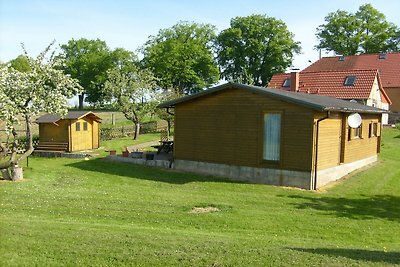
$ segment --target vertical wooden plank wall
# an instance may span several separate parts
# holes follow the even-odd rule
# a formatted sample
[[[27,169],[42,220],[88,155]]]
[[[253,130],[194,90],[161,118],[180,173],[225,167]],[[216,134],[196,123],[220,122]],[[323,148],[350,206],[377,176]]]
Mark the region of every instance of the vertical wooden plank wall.
[[[228,89],[187,102],[179,104],[175,107],[175,135],[174,154],[176,159],[210,162],[255,167],[281,168],[291,170],[298,170],[307,171],[311,170],[312,147],[313,115],[312,111],[307,108],[239,89]],[[262,159],[263,133],[263,116],[264,112],[282,112],[281,162],[267,162]]]

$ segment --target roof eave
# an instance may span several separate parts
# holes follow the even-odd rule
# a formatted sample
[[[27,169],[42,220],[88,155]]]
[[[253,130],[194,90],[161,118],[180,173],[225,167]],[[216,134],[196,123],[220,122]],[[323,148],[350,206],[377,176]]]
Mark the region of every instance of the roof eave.
[[[390,113],[390,111],[385,110],[381,109],[377,110],[365,110],[357,109],[339,108],[331,107],[327,107],[323,110],[326,111],[342,112],[345,113],[359,113],[357,112],[364,113],[375,114]]]

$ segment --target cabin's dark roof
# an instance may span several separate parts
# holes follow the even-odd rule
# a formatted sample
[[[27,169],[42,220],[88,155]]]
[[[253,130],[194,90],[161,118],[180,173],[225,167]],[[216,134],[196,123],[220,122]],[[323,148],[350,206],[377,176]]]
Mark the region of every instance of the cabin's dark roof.
[[[162,103],[158,107],[162,108],[173,107],[178,104],[188,101],[223,90],[231,88],[236,89],[240,89],[250,91],[258,94],[267,96],[291,103],[296,104],[320,111],[331,111],[350,112],[373,113],[386,113],[387,111],[373,107],[339,99],[332,97],[324,96],[316,94],[311,94],[287,91],[256,86],[252,86],[229,82],[225,84],[221,85],[202,91],[198,93],[180,98]]]
[[[71,119],[71,120],[75,119],[79,119],[88,115],[94,116],[95,120],[99,121],[102,119],[99,117],[94,113],[90,111],[68,111],[67,115],[63,118],[61,118],[61,116],[57,114],[46,114],[36,119],[36,123],[55,123],[60,120],[63,119]]]

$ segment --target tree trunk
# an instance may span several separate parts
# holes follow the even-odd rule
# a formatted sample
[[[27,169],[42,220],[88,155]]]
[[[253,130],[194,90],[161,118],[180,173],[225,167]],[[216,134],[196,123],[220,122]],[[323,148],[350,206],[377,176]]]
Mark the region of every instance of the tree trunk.
[[[167,129],[168,139],[171,135],[171,121],[169,120],[167,120]]]
[[[135,123],[135,125],[134,138],[132,139],[137,140],[138,136],[139,138],[140,130],[140,123],[139,122]]]
[[[23,171],[22,167],[20,167],[17,165],[12,165],[11,168],[11,179],[14,181],[18,181],[23,179]]]
[[[12,180],[11,177],[11,176],[8,169],[1,169],[1,172],[3,179],[8,180]]]
[[[79,106],[78,109],[83,110],[84,96],[84,94],[80,94],[82,95],[78,95],[79,102]]]

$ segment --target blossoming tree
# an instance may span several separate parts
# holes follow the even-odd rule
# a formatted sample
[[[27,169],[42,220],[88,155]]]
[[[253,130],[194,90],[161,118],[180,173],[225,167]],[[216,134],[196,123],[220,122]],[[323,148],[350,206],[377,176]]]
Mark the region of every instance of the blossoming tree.
[[[143,70],[133,66],[128,72],[120,68],[115,68],[108,71],[108,78],[104,85],[103,91],[108,101],[115,104],[118,109],[124,114],[125,118],[133,122],[135,126],[134,141],[138,138],[142,121],[145,116],[155,112],[156,107],[159,102],[160,93],[157,89],[156,79],[150,71],[145,69]]]
[[[19,162],[27,158],[34,151],[32,140],[32,124],[33,120],[39,113],[44,112],[60,114],[61,116],[66,114],[67,110],[67,99],[79,93],[82,89],[77,80],[71,78],[63,73],[60,69],[62,61],[54,57],[54,52],[48,56],[54,41],[41,53],[35,58],[29,57],[23,45],[22,46],[25,55],[29,61],[30,70],[25,72],[18,71],[9,66],[2,66],[0,69],[0,120],[5,123],[6,132],[10,138],[8,143],[0,143],[0,169],[4,178],[7,179],[17,180],[23,178],[22,168],[18,166]],[[26,124],[26,135],[27,143],[25,152],[17,155],[18,136],[16,128],[22,121]]]

